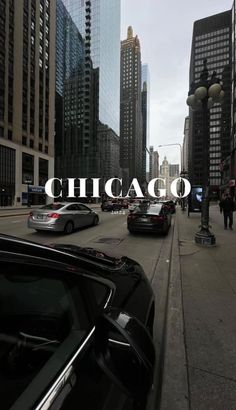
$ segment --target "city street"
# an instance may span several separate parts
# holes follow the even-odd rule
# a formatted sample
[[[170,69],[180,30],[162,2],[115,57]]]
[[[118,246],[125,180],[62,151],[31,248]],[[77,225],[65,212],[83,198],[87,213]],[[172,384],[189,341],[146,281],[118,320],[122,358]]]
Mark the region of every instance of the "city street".
[[[126,225],[126,221],[127,215],[119,214],[113,214],[109,212],[101,212],[100,209],[96,209],[100,219],[100,224],[94,227],[90,227],[76,231],[70,235],[66,235],[58,233],[46,232],[37,232],[27,227],[27,215],[12,216],[0,218],[0,232],[6,234],[37,242],[44,244],[57,243],[69,243],[84,246],[93,247],[97,249],[117,255],[125,255],[136,260],[141,263],[150,281],[153,279],[156,267],[164,247],[167,254],[170,252],[170,240],[172,229],[171,228],[167,237],[160,235],[142,235],[144,234],[133,235],[129,234]]]

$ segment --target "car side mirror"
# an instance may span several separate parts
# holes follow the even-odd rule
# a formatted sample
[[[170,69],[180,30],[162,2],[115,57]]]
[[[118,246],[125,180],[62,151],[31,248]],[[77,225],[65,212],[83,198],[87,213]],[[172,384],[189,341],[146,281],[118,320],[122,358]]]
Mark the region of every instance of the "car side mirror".
[[[152,385],[155,360],[155,349],[150,335],[144,325],[139,321],[125,312],[110,307],[99,319],[95,329],[95,355],[98,364],[108,377],[122,389],[127,395],[132,397],[135,401],[144,401]]]

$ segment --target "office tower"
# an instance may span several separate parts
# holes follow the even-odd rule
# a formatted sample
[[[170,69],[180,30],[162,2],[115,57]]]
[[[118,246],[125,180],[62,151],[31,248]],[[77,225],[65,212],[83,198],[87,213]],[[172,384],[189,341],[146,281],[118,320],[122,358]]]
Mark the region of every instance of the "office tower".
[[[116,134],[112,129],[105,125],[100,125],[98,128],[98,141],[100,148],[101,155],[99,159],[100,161],[99,167],[100,171],[100,175],[99,176],[102,180],[102,186],[104,190],[104,184],[108,179],[121,176],[121,172],[119,162],[120,145],[119,138]]]
[[[231,147],[230,164],[231,172],[228,172],[228,168],[224,170],[225,166],[226,165],[222,164],[222,173],[224,177],[224,183],[228,185],[229,183],[233,185],[231,189],[233,194],[235,195],[236,168],[236,60],[235,62],[236,54],[236,0],[234,0],[232,8],[232,84],[231,107]]]
[[[121,84],[120,93],[121,97],[120,104],[120,164],[123,169],[127,170],[128,174],[128,179],[131,180],[134,178],[142,179],[142,174],[143,170],[142,163],[142,137],[143,139],[142,130],[141,94],[141,56],[140,43],[137,35],[134,37],[132,26],[128,27],[127,38],[121,42]]]
[[[0,188],[0,206],[44,203],[46,199],[43,187],[47,179],[54,175],[54,117],[55,93],[55,2],[47,0],[15,1],[1,1],[0,26]]]
[[[87,0],[86,3],[85,24],[86,28],[85,38],[83,38],[69,12],[62,0],[58,0],[56,11],[57,15],[56,34],[56,119],[55,150],[56,176],[60,178],[75,177],[96,177],[98,174],[98,168],[99,158],[97,154],[98,97],[98,69],[94,69],[91,59],[91,54],[90,50],[91,46],[90,36],[91,32],[91,2]]]
[[[56,12],[57,13],[56,36],[56,118],[55,149],[56,177],[81,177],[89,175],[89,160],[87,156],[90,144],[90,140],[93,134],[93,121],[94,119],[92,106],[94,105],[93,92],[91,96],[92,82],[92,73],[90,57],[86,52],[85,43],[76,25],[62,1],[58,0]],[[86,64],[89,68],[85,72],[85,58],[87,58]],[[84,162],[86,157],[86,167]]]
[[[188,153],[189,135],[189,117],[188,115],[185,119],[184,126],[184,134],[182,147],[181,156],[181,171],[188,171]]]
[[[119,90],[120,79],[120,0],[94,0],[90,1],[86,0],[63,0],[64,3],[78,29],[85,41],[90,41],[90,52],[93,68],[98,68],[99,80],[99,121],[111,128],[119,136],[119,121],[120,89]]]
[[[164,183],[161,181],[159,181],[159,185],[158,183],[159,188],[163,188],[166,189],[166,198],[170,198],[172,195],[170,189],[170,180],[169,169],[170,171],[169,163],[166,156],[165,155],[163,162],[162,160],[162,164],[160,166],[160,178],[164,179],[165,183]]]
[[[159,155],[158,151],[154,151],[153,146],[150,146],[149,151],[150,155],[149,170],[149,180],[159,177]]]
[[[217,104],[209,111],[209,179],[210,188],[212,193],[217,197],[221,182],[220,163],[230,154],[230,131],[231,77],[231,10],[215,15],[199,20],[194,23],[193,32],[190,69],[190,86],[193,81],[198,82],[203,66],[203,60],[207,58],[207,65],[210,76],[215,70],[218,76],[222,81],[225,94],[223,105]],[[202,111],[194,112],[190,111],[189,155],[189,174],[192,185],[203,185],[203,147],[202,122]]]
[[[149,69],[147,64],[142,64],[142,76],[141,89],[142,95],[141,93],[142,103],[142,128],[143,132],[142,143],[142,168],[143,166],[142,175],[142,180],[145,181],[146,179],[146,173],[149,168],[150,155],[147,148],[149,147],[149,137],[150,115],[150,80]]]
[[[179,164],[169,164],[169,176],[171,177],[175,177],[175,178],[179,176]]]

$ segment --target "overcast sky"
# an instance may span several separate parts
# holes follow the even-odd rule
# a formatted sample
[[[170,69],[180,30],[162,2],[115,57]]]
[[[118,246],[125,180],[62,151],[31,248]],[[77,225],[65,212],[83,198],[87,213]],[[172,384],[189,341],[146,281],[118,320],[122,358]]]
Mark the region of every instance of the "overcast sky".
[[[132,24],[134,35],[138,34],[141,44],[142,62],[149,64],[151,93],[150,108],[150,144],[159,151],[161,161],[166,154],[168,160],[173,163],[179,163],[179,146],[158,148],[159,144],[176,143],[182,143],[183,135],[184,120],[188,113],[186,103],[189,81],[189,68],[193,23],[196,20],[231,9],[233,0],[122,0],[121,27],[121,38],[126,39],[127,27]]]

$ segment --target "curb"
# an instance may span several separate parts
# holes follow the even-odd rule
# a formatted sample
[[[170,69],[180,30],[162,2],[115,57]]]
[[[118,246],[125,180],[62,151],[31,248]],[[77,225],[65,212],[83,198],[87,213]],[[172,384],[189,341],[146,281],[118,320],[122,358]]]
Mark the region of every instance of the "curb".
[[[156,354],[156,362],[154,374],[153,388],[150,395],[149,405],[146,410],[156,410],[160,408],[160,401],[162,386],[163,363],[165,343],[165,334],[167,314],[168,291],[170,272],[170,263],[173,244],[174,228],[176,222],[174,218],[174,223],[172,223],[171,231],[167,237],[163,241],[163,242],[159,257],[154,268],[153,275],[150,281],[155,295],[155,310],[154,333],[153,341],[155,346]]]
[[[179,244],[178,213],[176,213],[176,222],[174,227],[173,244],[171,256],[170,279],[168,290],[167,310],[166,329],[165,331],[163,371],[161,391],[160,410],[190,410],[189,396],[188,373],[186,351],[184,335],[184,326],[183,311],[182,294],[181,271],[180,265]]]
[[[11,214],[7,214],[1,215],[0,213],[0,218],[4,218],[11,217],[19,216],[28,215],[29,213],[28,211],[27,213],[23,213]]]

